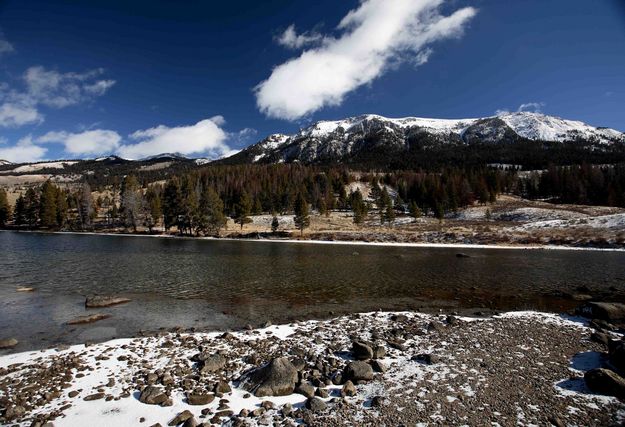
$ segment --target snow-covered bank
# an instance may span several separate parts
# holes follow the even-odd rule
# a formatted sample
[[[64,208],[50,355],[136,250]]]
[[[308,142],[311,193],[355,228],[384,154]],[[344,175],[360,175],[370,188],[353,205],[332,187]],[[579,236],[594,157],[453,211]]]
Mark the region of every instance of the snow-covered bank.
[[[42,421],[53,418],[55,426],[93,425],[98,426],[168,423],[181,413],[199,420],[240,425],[265,425],[275,423],[319,425],[366,424],[411,424],[482,425],[485,420],[502,425],[545,425],[551,415],[567,425],[603,425],[620,420],[624,407],[616,398],[594,395],[576,382],[574,388],[566,381],[579,377],[580,369],[588,369],[601,362],[600,345],[588,340],[591,331],[581,319],[536,312],[515,312],[484,319],[428,315],[412,312],[395,313],[375,312],[341,317],[325,321],[310,321],[229,333],[164,332],[158,336],[116,340],[99,344],[0,356],[0,405],[11,410],[18,425],[29,426],[35,418]],[[256,397],[241,381],[250,372],[273,359],[287,356],[297,370],[297,389],[283,396]],[[354,396],[345,383],[352,362],[370,372],[352,379],[356,384]],[[142,392],[149,385],[163,394],[163,404],[146,404]],[[575,356],[583,354],[586,365],[575,364]],[[190,405],[193,399],[203,400],[201,405]]]

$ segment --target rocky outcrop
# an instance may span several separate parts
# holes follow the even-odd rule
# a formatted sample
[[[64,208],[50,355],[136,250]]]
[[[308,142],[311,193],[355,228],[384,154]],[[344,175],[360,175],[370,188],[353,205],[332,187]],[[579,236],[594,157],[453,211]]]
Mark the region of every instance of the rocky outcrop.
[[[254,370],[247,375],[243,381],[243,387],[258,397],[271,396],[285,396],[293,393],[298,379],[298,374],[296,369],[287,357],[283,357],[272,359],[267,365]]]

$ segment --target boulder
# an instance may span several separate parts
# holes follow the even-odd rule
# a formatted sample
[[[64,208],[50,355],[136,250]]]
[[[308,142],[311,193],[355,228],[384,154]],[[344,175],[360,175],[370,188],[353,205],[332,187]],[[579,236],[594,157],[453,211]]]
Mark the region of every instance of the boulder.
[[[612,366],[613,366],[622,373],[625,373],[625,341],[608,340],[608,346],[609,360]]]
[[[88,308],[93,308],[106,307],[119,304],[125,303],[131,301],[130,299],[121,297],[109,296],[97,295],[93,295],[95,296],[90,296],[86,297],[85,306]]]
[[[189,419],[193,418],[193,414],[188,410],[184,410],[186,411],[181,412],[168,423],[169,426],[176,426],[183,423]]]
[[[315,397],[311,397],[313,398],[309,398],[306,402],[306,408],[312,411],[313,412],[322,412],[326,410],[327,406],[325,402],[319,398]]]
[[[433,354],[429,354],[423,353],[412,357],[412,360],[429,365],[438,363],[441,359],[439,357]]]
[[[147,404],[159,405],[167,401],[168,397],[165,393],[160,387],[152,386],[147,386],[142,391],[139,398],[140,402]]]
[[[266,365],[256,369],[247,374],[243,381],[243,388],[253,393],[256,397],[273,396],[283,396],[293,394],[298,378],[298,372],[288,358],[283,357],[273,359]]]
[[[605,395],[614,396],[620,398],[625,398],[625,380],[615,372],[604,368],[597,368],[586,372],[584,376],[585,383],[591,391]]]
[[[220,370],[224,368],[227,362],[226,358],[219,354],[201,354],[198,356],[198,360],[201,366],[201,372],[215,372]]]
[[[378,345],[373,348],[373,359],[379,359],[385,357],[386,353],[386,351],[385,347],[381,345]]]
[[[348,380],[343,386],[343,387],[341,391],[341,396],[345,397],[348,396],[355,396],[357,392],[356,388],[352,382]]]
[[[344,373],[344,378],[348,380],[355,381],[369,381],[373,379],[373,371],[372,367],[368,364],[364,362],[360,361],[349,362],[346,367]]]
[[[211,403],[214,399],[214,395],[210,394],[198,393],[192,393],[194,394],[189,394],[187,397],[187,402],[191,405],[206,405]]]
[[[6,339],[0,339],[0,349],[5,349],[14,347],[20,342],[16,339],[14,338],[10,338]]]
[[[619,303],[597,302],[589,302],[580,306],[576,309],[576,313],[585,317],[593,319],[600,319],[611,323],[618,322],[625,322],[625,304]]]
[[[215,392],[218,393],[223,393],[221,394],[229,393],[232,391],[230,385],[226,382],[222,380],[221,380],[216,384],[215,388]]]
[[[361,341],[354,341],[352,344],[352,353],[354,357],[358,360],[367,360],[373,358],[373,351],[371,347],[365,343]]]
[[[296,387],[295,392],[302,395],[306,396],[308,398],[313,397],[315,394],[315,387],[309,383],[308,382],[304,382],[302,383]]]

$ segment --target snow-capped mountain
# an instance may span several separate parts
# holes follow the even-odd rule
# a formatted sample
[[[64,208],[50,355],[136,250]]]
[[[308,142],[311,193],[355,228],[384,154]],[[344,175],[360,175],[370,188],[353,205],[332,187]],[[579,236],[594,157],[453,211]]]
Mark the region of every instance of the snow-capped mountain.
[[[625,142],[625,134],[616,130],[591,126],[581,122],[530,112],[518,112],[483,118],[461,119],[433,119],[412,117],[395,119],[374,115],[364,115],[336,121],[321,121],[303,129],[293,135],[274,134],[231,157],[228,161],[232,163],[320,162],[327,161],[344,161],[364,153],[386,153],[408,151],[413,145],[428,146],[490,144],[503,142],[530,141],[553,143],[579,141],[600,147]]]
[[[0,166],[11,165],[12,163],[6,160],[0,159]]]

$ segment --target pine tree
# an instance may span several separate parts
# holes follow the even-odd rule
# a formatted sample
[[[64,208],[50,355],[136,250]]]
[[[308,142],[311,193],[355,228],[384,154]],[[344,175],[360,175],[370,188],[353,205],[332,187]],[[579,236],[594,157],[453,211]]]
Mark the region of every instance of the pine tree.
[[[43,227],[54,228],[58,225],[57,212],[57,193],[58,189],[48,180],[41,187],[39,203],[39,211],[40,225]]]
[[[350,195],[350,203],[352,208],[353,214],[353,222],[358,225],[363,225],[367,212],[367,207],[363,200],[362,194],[358,188],[357,190]]]
[[[272,219],[271,226],[272,233],[276,233],[279,227],[279,222],[278,217],[274,214]]]
[[[4,189],[0,189],[0,227],[4,227],[8,221],[10,217],[11,212],[10,211],[10,206],[8,202],[8,197],[6,192]]]
[[[238,201],[234,207],[234,219],[235,223],[240,225],[242,231],[244,225],[253,221],[249,217],[251,213],[252,203],[250,198],[247,192],[243,191],[240,196]]]
[[[295,202],[294,211],[295,215],[294,220],[296,227],[300,230],[300,234],[303,235],[303,229],[309,227],[310,223],[309,209],[308,204],[304,197],[302,193],[300,192],[297,197]]]
[[[68,195],[66,191],[56,188],[56,222],[58,227],[61,228],[65,227],[67,221],[68,211]]]
[[[175,177],[166,183],[163,196],[163,204],[162,202],[165,229],[168,230],[173,226],[179,224],[179,218],[181,214],[182,197],[179,179]]]
[[[213,188],[206,186],[201,194],[198,212],[199,212],[196,227],[196,233],[213,234],[218,234],[220,229],[225,226],[227,220],[224,211],[224,206],[223,202],[217,193]]]
[[[415,201],[411,201],[409,205],[409,210],[410,216],[411,216],[416,220],[422,216],[422,213],[420,209]]]
[[[26,204],[24,196],[20,194],[17,199],[16,202],[13,215],[13,221],[15,225],[24,225],[27,223],[26,214]]]
[[[26,192],[24,198],[24,207],[25,221],[28,225],[30,229],[37,225],[39,218],[39,200],[36,192],[31,186]]]
[[[156,190],[155,186],[150,186],[146,191],[145,197],[146,205],[146,212],[144,221],[144,225],[148,227],[150,234],[153,229],[160,221],[162,214],[162,210],[160,193]]]

